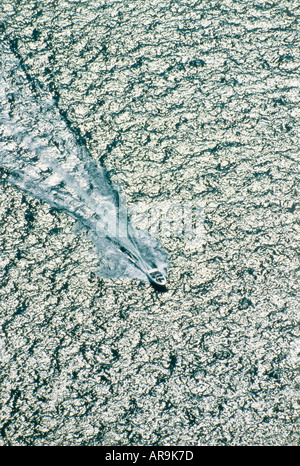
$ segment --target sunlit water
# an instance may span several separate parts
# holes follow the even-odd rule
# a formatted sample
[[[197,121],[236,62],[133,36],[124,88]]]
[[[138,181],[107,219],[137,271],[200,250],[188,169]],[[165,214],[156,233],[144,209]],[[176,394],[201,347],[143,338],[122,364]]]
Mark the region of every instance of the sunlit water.
[[[56,445],[167,445],[298,444],[299,386],[296,371],[299,360],[299,261],[298,205],[299,193],[299,10],[295,2],[110,1],[10,2],[1,1],[1,143],[0,164],[3,168],[1,189],[0,326],[1,407],[0,428],[1,444]],[[124,197],[132,212],[138,204],[156,212],[162,206],[180,206],[185,213],[193,206],[201,210],[202,225],[192,242],[160,221],[154,235],[147,227],[143,234],[129,222],[129,242],[150,264],[165,268],[168,253],[168,291],[159,295],[118,248],[120,236],[114,233],[114,218],[120,207],[126,212]],[[173,214],[173,225],[183,219]],[[85,230],[75,232],[79,222]]]
[[[117,188],[113,188],[103,168],[93,160],[84,145],[79,144],[59,112],[51,95],[43,91],[36,82],[30,82],[22,70],[22,65],[9,48],[9,40],[2,45],[0,85],[2,110],[0,122],[2,127],[2,139],[0,147],[0,165],[8,170],[7,181],[21,189],[26,193],[48,202],[51,206],[59,209],[69,214],[85,226],[98,248],[102,264],[99,270],[101,276],[113,278],[121,276],[128,276],[132,278],[147,278],[142,272],[137,268],[119,248],[125,248],[144,258],[149,270],[157,267],[165,273],[166,264],[163,254],[158,251],[158,245],[145,233],[136,231],[131,225],[126,215],[119,213],[127,210]]]

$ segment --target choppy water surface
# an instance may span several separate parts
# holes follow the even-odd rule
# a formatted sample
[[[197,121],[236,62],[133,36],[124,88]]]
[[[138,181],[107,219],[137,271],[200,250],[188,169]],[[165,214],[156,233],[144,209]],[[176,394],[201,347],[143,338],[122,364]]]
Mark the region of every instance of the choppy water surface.
[[[298,444],[299,384],[296,371],[299,364],[299,265],[297,254],[299,227],[299,13],[296,2],[229,2],[136,1],[44,2],[3,0],[1,4],[1,164],[3,168],[0,196],[1,233],[0,280],[0,389],[1,399],[0,438],[3,445],[85,445]],[[143,282],[126,261],[122,262],[94,232],[99,232],[103,211],[98,212],[89,236],[74,229],[76,219],[91,218],[101,196],[116,206],[114,183],[121,186],[129,206],[148,205],[149,209],[172,204],[203,207],[203,233],[191,244],[184,235],[165,234],[162,223],[157,237],[169,256],[169,292],[160,294]],[[164,265],[164,255],[147,234],[137,237],[138,246],[148,258]],[[113,280],[105,278],[105,259],[116,266]],[[104,264],[99,277],[99,262]],[[49,169],[53,177],[49,185]]]
[[[45,201],[51,206],[69,214],[87,231],[99,251],[102,262],[99,271],[103,277],[115,278],[121,276],[128,276],[132,278],[147,278],[134,264],[128,255],[134,253],[137,258],[141,257],[148,269],[159,268],[163,273],[166,266],[165,255],[158,250],[158,245],[145,233],[136,230],[129,221],[126,206],[118,189],[113,187],[103,167],[93,159],[86,149],[85,141],[78,140],[68,126],[68,120],[60,114],[56,103],[49,93],[40,88],[36,80],[32,80],[22,65],[22,59],[16,59],[13,42],[6,36],[6,42],[2,45],[0,82],[2,110],[0,120],[2,131],[2,140],[0,144],[0,166],[8,171],[6,180],[11,184],[21,189],[24,193]]]

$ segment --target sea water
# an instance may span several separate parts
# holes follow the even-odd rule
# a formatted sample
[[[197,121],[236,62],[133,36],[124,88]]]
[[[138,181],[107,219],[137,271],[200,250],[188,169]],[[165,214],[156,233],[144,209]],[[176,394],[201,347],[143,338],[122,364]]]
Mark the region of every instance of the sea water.
[[[299,2],[284,0],[169,0],[105,0],[71,1],[2,0],[0,4],[1,62],[1,161],[8,166],[1,172],[0,199],[0,443],[6,445],[299,445],[299,176],[299,123],[300,119],[299,68]],[[133,221],[150,235],[134,236],[137,250],[147,259],[165,263],[151,238],[156,238],[168,254],[168,292],[159,294],[141,278],[111,240],[116,237],[113,209],[127,211],[156,212],[173,205],[172,224],[179,228],[185,213],[199,208],[199,233],[191,240],[157,217],[155,225]],[[98,270],[111,256],[113,280],[108,278],[110,266],[102,276]],[[87,233],[74,231],[74,224],[83,225]]]
[[[100,276],[114,278],[124,276],[143,279],[147,278],[119,248],[124,248],[142,258],[149,269],[158,268],[164,273],[166,269],[166,254],[161,251],[157,242],[144,232],[136,230],[131,224],[126,211],[126,205],[117,186],[113,187],[104,168],[91,157],[83,141],[80,142],[68,127],[67,122],[61,115],[51,94],[43,89],[38,82],[31,81],[22,68],[21,62],[13,53],[5,41],[1,46],[1,69],[0,74],[1,112],[0,119],[1,131],[0,154],[0,166],[8,170],[7,181],[30,195],[47,202],[52,206],[69,214],[86,227],[90,237],[96,245],[100,255],[101,264],[99,268]]]

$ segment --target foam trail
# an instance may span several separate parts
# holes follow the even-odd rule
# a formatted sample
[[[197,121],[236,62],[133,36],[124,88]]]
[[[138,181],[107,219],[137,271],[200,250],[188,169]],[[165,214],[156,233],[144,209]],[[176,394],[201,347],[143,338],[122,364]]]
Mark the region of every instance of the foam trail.
[[[143,280],[147,277],[131,262],[125,250],[141,258],[150,268],[157,267],[164,273],[166,269],[166,255],[148,233],[136,230],[125,215],[125,221],[120,221],[120,213],[126,211],[126,207],[118,189],[112,186],[103,167],[92,158],[85,146],[79,143],[65,120],[61,115],[52,96],[43,90],[35,83],[30,83],[19,61],[9,47],[1,43],[0,98],[1,103],[0,120],[0,165],[9,172],[8,181],[25,192],[48,203],[53,206],[66,212],[86,227],[91,238],[97,247],[101,261],[99,272],[104,277],[116,277],[127,276]]]

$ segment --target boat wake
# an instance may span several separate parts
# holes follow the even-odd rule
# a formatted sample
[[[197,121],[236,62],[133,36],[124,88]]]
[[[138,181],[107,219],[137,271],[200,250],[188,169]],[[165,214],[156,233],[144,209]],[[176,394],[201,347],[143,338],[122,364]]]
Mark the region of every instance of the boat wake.
[[[102,277],[112,278],[125,276],[142,280],[148,279],[152,282],[159,278],[159,273],[164,277],[167,267],[166,254],[155,240],[146,232],[138,230],[133,226],[128,217],[125,202],[118,188],[112,185],[104,168],[92,158],[84,143],[79,141],[60,112],[53,97],[37,83],[30,81],[28,75],[21,62],[7,45],[1,43],[0,95],[1,99],[0,126],[1,130],[0,149],[0,164],[8,173],[7,181],[28,194],[46,202],[55,208],[63,210],[83,225],[97,248],[100,260],[99,273]]]

